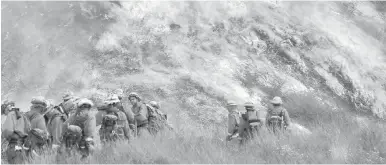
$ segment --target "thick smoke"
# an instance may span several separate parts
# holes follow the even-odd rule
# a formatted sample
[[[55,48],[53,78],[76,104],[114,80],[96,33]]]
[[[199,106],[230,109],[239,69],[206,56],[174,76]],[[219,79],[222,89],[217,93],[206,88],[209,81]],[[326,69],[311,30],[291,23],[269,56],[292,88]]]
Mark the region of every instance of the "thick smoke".
[[[107,12],[110,7],[108,3],[90,2],[2,2],[2,100],[7,99],[11,99],[16,100],[17,104],[25,111],[28,107],[31,97],[40,95],[60,101],[61,95],[65,90],[69,89],[77,93],[82,89],[87,87],[92,77],[90,75],[92,68],[87,58],[94,46],[92,41],[97,36],[101,34],[112,19],[108,19]]]
[[[242,102],[247,100],[258,102],[271,94],[266,88],[283,90],[292,89],[304,91],[311,89],[323,91],[327,88],[335,95],[345,100],[359,110],[371,111],[382,118],[386,103],[385,82],[385,45],[384,34],[385,20],[383,4],[375,4],[367,2],[241,2],[153,2],[141,1],[139,2],[122,2],[118,5],[107,2],[2,2],[2,98],[8,95],[20,103],[28,103],[31,96],[39,94],[60,100],[60,92],[68,88],[80,93],[94,86],[98,77],[105,78],[104,86],[142,85],[148,88],[163,88],[177,98],[184,96],[184,90],[177,88],[178,84],[192,84],[201,93],[216,100],[208,103],[215,107],[219,105],[217,101],[232,99]],[[294,44],[296,48],[290,51],[286,50],[286,44]],[[257,49],[257,53],[251,54],[249,50]],[[199,101],[200,96],[185,96],[194,98]]]

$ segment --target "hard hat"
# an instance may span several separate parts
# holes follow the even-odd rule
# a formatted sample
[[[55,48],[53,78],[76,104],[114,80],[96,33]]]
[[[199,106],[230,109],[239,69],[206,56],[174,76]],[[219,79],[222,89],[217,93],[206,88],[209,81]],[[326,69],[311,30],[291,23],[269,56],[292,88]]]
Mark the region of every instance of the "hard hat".
[[[155,101],[150,101],[149,104],[154,107],[158,109],[160,108],[159,104]]]
[[[92,101],[86,98],[83,98],[79,100],[77,104],[78,107],[81,107],[83,105],[90,105],[92,108],[93,104]]]
[[[121,89],[116,89],[114,93],[119,97],[123,97],[124,93],[125,92]]]
[[[108,114],[109,115],[105,115],[104,118],[105,120],[109,120],[114,121],[118,120],[118,117],[114,115]]]
[[[134,97],[138,99],[138,101],[141,101],[141,99],[139,95],[135,92],[131,92],[128,97],[130,100],[130,97]]]
[[[97,106],[97,109],[100,110],[105,110],[109,108],[109,105],[106,103],[102,103],[101,105]]]
[[[251,102],[246,102],[244,106],[247,107],[254,107],[253,103]]]
[[[237,105],[235,101],[231,100],[230,99],[227,103],[227,106],[236,106]]]
[[[42,96],[36,96],[38,97],[33,97],[31,101],[31,103],[37,105],[41,105],[45,107],[47,106],[47,103],[44,97]]]
[[[67,100],[73,98],[74,94],[74,93],[70,91],[66,91],[63,96],[63,100]]]
[[[282,104],[283,103],[281,98],[277,96],[273,98],[270,102],[273,104]]]
[[[111,95],[105,102],[107,104],[111,104],[120,102],[120,101],[117,95],[115,94]]]

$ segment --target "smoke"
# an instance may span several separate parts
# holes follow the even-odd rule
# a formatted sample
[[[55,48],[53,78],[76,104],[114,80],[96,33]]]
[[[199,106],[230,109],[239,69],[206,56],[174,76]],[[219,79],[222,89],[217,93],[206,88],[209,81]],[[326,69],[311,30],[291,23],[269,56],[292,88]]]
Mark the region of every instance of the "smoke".
[[[69,89],[79,94],[92,87],[98,77],[104,77],[108,86],[128,85],[142,85],[151,88],[172,85],[180,80],[189,81],[206,94],[214,97],[241,101],[258,101],[268,93],[262,88],[280,88],[281,83],[290,88],[292,84],[288,81],[295,78],[309,88],[320,88],[321,85],[309,82],[327,81],[324,84],[339,96],[356,105],[358,109],[370,110],[377,114],[382,114],[386,96],[384,88],[386,80],[385,71],[384,43],[376,32],[385,26],[385,20],[379,13],[379,7],[367,2],[355,3],[313,2],[161,2],[137,1],[139,2],[122,2],[118,5],[107,2],[2,2],[2,97],[9,93],[9,97],[23,103],[28,103],[32,95],[41,95],[59,100],[61,91]],[[308,48],[295,48],[292,53],[276,53],[267,51],[259,54],[249,52],[255,42],[265,47],[274,46],[282,51],[281,42],[296,37]],[[258,35],[251,36],[251,29]],[[177,93],[182,91],[169,88]],[[302,71],[297,71],[300,66]]]
[[[61,98],[62,93],[67,89],[73,90],[75,93],[80,92],[81,88],[86,88],[92,78],[90,74],[92,70],[91,66],[87,58],[94,46],[92,40],[96,36],[103,32],[106,24],[114,20],[109,20],[106,15],[110,7],[108,3],[101,2],[2,2],[2,94],[3,100],[7,98],[15,101],[25,112],[32,97],[38,95],[52,98],[58,102]]]

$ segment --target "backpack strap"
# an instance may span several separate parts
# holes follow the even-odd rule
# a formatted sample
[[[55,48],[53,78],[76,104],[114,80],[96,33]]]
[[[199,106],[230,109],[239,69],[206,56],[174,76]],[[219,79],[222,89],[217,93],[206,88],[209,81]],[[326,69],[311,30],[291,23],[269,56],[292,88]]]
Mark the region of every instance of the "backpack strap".
[[[279,117],[283,117],[284,116],[284,112],[282,111],[284,111],[282,107],[281,110],[279,114]]]
[[[148,121],[150,116],[150,115],[154,113],[155,111],[153,107],[151,107],[151,105],[144,103],[146,106],[148,112],[147,115]]]
[[[242,113],[241,112],[237,112],[237,114],[235,114],[236,126],[238,127],[240,124],[240,116],[242,116]]]
[[[30,115],[29,114],[28,118],[30,122],[34,119],[38,117],[40,115],[38,113],[34,113]]]
[[[54,114],[49,120],[48,124],[52,124],[51,123],[53,120],[54,119],[57,117],[60,117],[64,122],[66,120],[64,115],[62,114],[56,113],[58,114]]]

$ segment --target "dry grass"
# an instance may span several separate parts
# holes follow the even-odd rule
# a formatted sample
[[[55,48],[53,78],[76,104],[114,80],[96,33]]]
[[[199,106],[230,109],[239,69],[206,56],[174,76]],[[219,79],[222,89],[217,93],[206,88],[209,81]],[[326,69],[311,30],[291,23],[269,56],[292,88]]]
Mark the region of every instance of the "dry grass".
[[[164,132],[155,138],[139,139],[135,139],[129,143],[119,143],[112,147],[105,147],[97,149],[95,153],[87,163],[102,164],[142,163],[140,164],[202,163],[242,164],[257,163],[348,163],[373,163],[382,164],[386,163],[386,144],[385,123],[367,120],[367,128],[360,125],[350,113],[339,113],[335,112],[321,111],[324,107],[317,103],[308,109],[309,113],[304,113],[305,116],[302,117],[313,133],[307,137],[298,136],[287,133],[280,136],[274,136],[263,130],[258,138],[243,146],[239,146],[235,141],[226,144],[220,132],[225,131],[222,127],[218,127],[217,130],[207,130],[201,133],[209,136],[202,136],[194,132],[188,131],[182,127],[173,132]],[[57,160],[55,155],[51,153],[37,159],[32,163],[52,164],[65,163],[75,164],[80,163],[86,163],[79,160],[79,157],[68,157],[65,159]],[[293,100],[301,99],[312,103],[313,97],[293,97]],[[290,113],[295,113],[295,109],[289,109]]]
[[[27,3],[15,4],[5,3],[4,13],[10,24],[4,28],[10,35],[10,39],[3,39],[6,50],[20,50],[20,55],[4,52],[9,57],[14,57],[15,64],[4,65],[10,82],[4,83],[6,79],[2,78],[2,92],[7,93],[15,88],[18,104],[21,108],[28,107],[30,96],[36,95],[35,86],[43,87],[53,85],[52,89],[43,90],[42,95],[60,100],[59,91],[72,85],[77,94],[95,98],[93,101],[100,101],[97,95],[99,88],[114,88],[123,86],[130,91],[137,91],[147,99],[161,101],[168,114],[172,114],[172,120],[177,129],[177,133],[163,134],[154,139],[137,139],[128,144],[123,144],[97,151],[89,162],[94,163],[284,163],[386,163],[385,121],[372,121],[370,117],[365,116],[363,122],[359,122],[347,100],[333,98],[330,92],[320,99],[315,94],[307,95],[288,95],[284,97],[286,106],[292,118],[312,131],[310,137],[301,137],[289,134],[278,138],[263,133],[260,138],[243,147],[224,143],[225,124],[220,121],[226,111],[221,105],[229,97],[241,102],[251,98],[254,102],[263,96],[284,95],[275,89],[286,80],[286,76],[292,76],[306,85],[322,91],[329,87],[336,93],[334,89],[350,82],[360,82],[365,85],[375,83],[353,73],[370,70],[380,82],[384,76],[383,71],[360,63],[364,61],[372,66],[384,66],[382,60],[377,60],[378,44],[362,31],[350,27],[350,33],[364,35],[350,35],[355,42],[359,42],[360,50],[372,50],[376,52],[365,55],[361,52],[344,53],[336,47],[352,48],[341,43],[352,43],[345,40],[346,36],[339,30],[349,24],[337,16],[327,17],[315,8],[331,3],[284,3],[276,10],[270,5],[262,3],[179,3],[163,3],[137,2],[125,4],[125,10],[113,8],[101,8],[97,5],[73,3],[63,10],[60,3],[38,3],[30,5],[27,13],[37,13],[43,7],[55,11],[41,15],[24,15],[20,17],[25,23],[34,22],[34,26],[27,24],[28,30],[13,28],[22,12],[13,9],[24,8]],[[315,38],[339,38],[340,42],[313,40],[311,36],[305,42],[310,42],[300,57],[307,64],[309,72],[297,71],[301,63],[292,55],[274,53],[280,48],[277,43],[267,41],[268,51],[259,55],[254,54],[252,58],[247,58],[247,52],[240,51],[250,47],[239,38],[246,35],[238,31],[249,29],[252,24],[258,24],[262,30],[270,34],[272,41],[286,39],[281,34],[292,35],[291,31],[303,34],[302,29],[308,29],[305,33],[315,34]],[[334,81],[320,75],[311,69],[318,65],[342,66],[336,70],[347,74],[345,79]],[[69,157],[58,162],[52,152],[31,163],[82,163],[78,157]],[[69,18],[76,15],[109,13],[115,21],[107,20],[97,17],[76,22],[61,17],[66,12]],[[26,60],[26,51],[44,55],[35,60],[52,64],[43,68],[34,61]],[[161,32],[172,20],[181,20],[176,22],[184,28],[179,32]],[[61,26],[55,21],[60,18],[71,24],[67,27]],[[47,49],[39,49],[33,45],[40,36],[40,45],[46,45]],[[60,49],[63,53],[49,53],[48,47]],[[48,70],[44,79],[40,76],[31,77],[23,75],[39,75]],[[23,38],[31,34],[39,36],[29,40]],[[84,26],[81,22],[85,22],[102,26]],[[63,71],[59,64],[70,66]],[[223,28],[220,23],[224,20],[228,20]],[[271,26],[278,28],[275,33],[271,30]],[[383,94],[378,95],[379,100],[384,100]],[[16,65],[18,61],[25,61],[20,66]],[[354,70],[344,70],[346,65]],[[306,13],[310,19],[302,19]],[[144,43],[147,38],[153,42]],[[382,91],[375,85],[376,90],[369,91]],[[318,48],[324,44],[328,48]],[[342,26],[329,28],[330,25]],[[286,10],[296,12],[288,14]],[[367,60],[368,55],[375,55]],[[5,61],[2,56],[2,67]],[[89,63],[90,68],[84,66]]]

